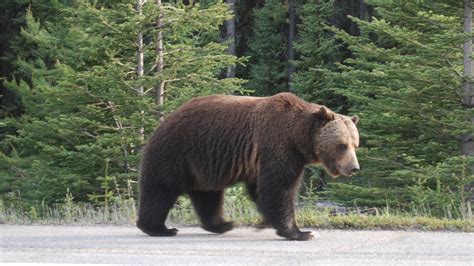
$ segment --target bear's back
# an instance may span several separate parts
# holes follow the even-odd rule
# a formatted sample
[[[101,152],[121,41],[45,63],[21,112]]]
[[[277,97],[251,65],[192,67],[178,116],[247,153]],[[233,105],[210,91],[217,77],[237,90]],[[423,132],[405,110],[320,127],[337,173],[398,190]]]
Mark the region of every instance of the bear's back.
[[[193,99],[184,104],[171,114],[164,121],[157,129],[162,128],[171,127],[175,130],[180,130],[184,132],[192,132],[195,134],[199,132],[211,130],[224,131],[229,127],[235,130],[250,120],[250,117],[255,114],[257,106],[266,99],[262,97],[234,96],[215,95],[213,96],[206,96]]]

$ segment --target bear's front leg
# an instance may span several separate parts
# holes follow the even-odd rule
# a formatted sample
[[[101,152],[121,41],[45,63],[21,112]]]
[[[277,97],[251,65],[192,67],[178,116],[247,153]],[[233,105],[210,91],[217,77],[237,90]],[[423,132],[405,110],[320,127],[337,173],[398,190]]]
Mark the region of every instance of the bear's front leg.
[[[310,231],[300,231],[296,224],[295,215],[295,197],[301,181],[302,165],[301,170],[297,169],[283,169],[276,167],[262,171],[258,181],[258,190],[257,207],[264,217],[264,222],[271,225],[277,230],[277,234],[290,240],[309,240],[315,237]]]

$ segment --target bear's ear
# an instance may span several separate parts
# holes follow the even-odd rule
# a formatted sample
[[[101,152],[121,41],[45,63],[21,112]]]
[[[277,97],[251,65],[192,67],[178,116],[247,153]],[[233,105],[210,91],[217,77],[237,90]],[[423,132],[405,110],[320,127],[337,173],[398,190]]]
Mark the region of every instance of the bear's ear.
[[[335,113],[328,109],[327,107],[323,106],[322,106],[317,113],[317,116],[323,120],[324,121],[331,121],[335,119]]]
[[[353,122],[356,126],[359,121],[359,117],[356,115],[355,115],[351,117],[352,122]]]

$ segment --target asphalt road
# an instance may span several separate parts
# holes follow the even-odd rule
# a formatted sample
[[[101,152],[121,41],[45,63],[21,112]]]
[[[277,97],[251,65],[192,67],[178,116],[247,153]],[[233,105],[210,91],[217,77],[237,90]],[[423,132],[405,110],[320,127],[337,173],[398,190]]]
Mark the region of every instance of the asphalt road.
[[[0,225],[0,264],[19,263],[49,263],[72,264],[82,263],[105,264],[144,264],[159,265],[182,264],[191,265],[202,264],[213,265],[217,264],[252,265],[319,265],[323,264],[344,265],[474,265],[474,233],[422,232],[396,231],[358,231],[316,230],[317,238],[311,241],[301,242],[283,240],[275,234],[273,230],[267,229],[259,231],[251,228],[239,228],[222,235],[211,234],[198,228],[181,228],[176,237],[162,238],[148,237],[133,227],[129,226],[24,226]]]

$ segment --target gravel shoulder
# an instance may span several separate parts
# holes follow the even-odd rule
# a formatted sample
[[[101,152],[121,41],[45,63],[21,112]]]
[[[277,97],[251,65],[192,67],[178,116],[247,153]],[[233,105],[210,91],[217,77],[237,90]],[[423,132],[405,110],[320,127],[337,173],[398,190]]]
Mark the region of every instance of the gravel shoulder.
[[[313,230],[317,236],[315,240],[306,242],[286,241],[276,235],[273,230],[267,229],[258,231],[252,228],[239,228],[222,235],[214,235],[196,227],[181,228],[176,237],[160,238],[148,237],[132,226],[28,226],[0,225],[0,263],[51,263],[72,264],[83,263],[106,264],[157,264],[161,265],[180,264],[192,265],[205,264],[227,264],[250,265],[262,264],[295,265],[333,264],[342,265],[378,264],[393,265],[425,265],[429,264],[444,265],[474,265],[474,233],[443,232],[390,231]]]

